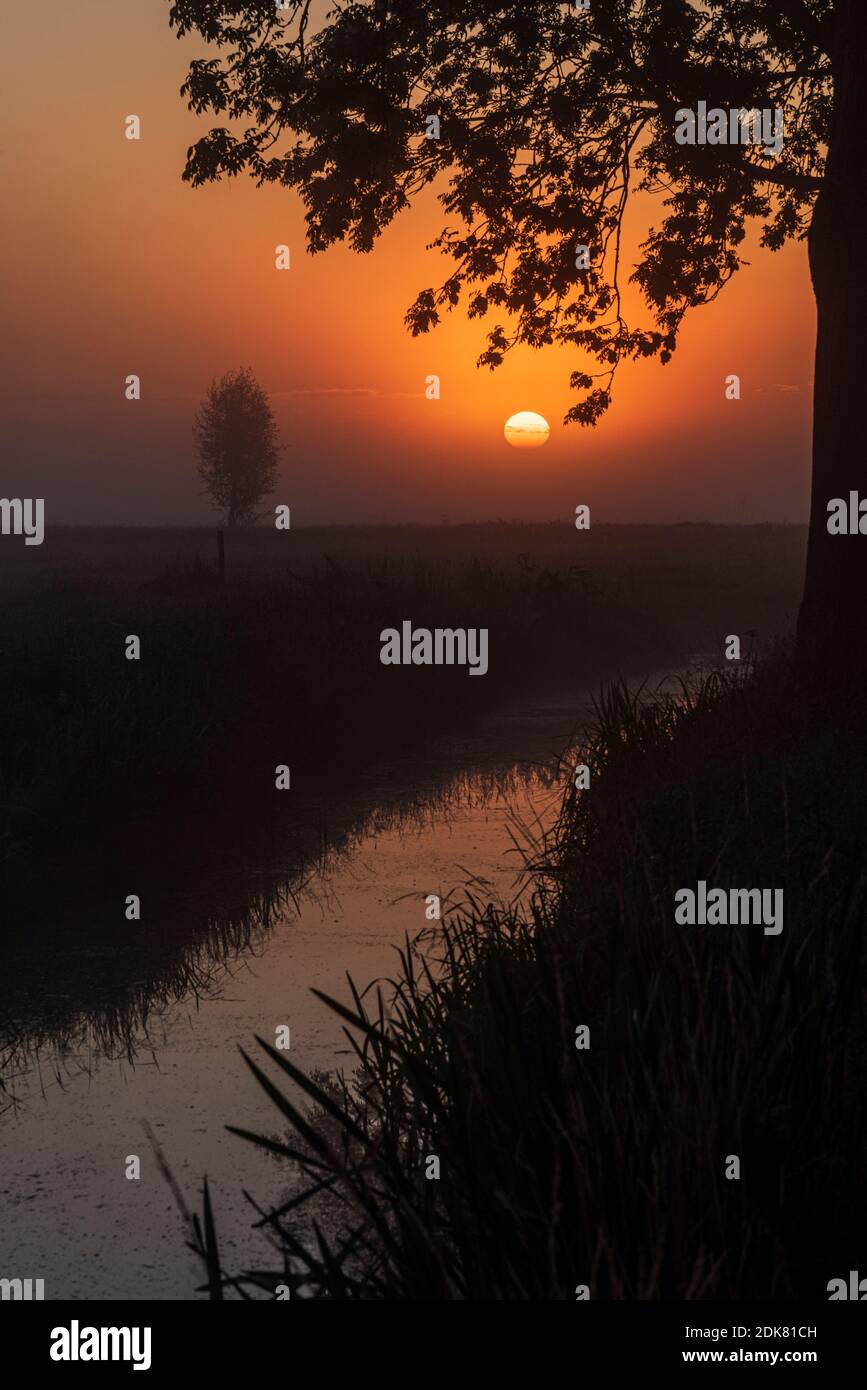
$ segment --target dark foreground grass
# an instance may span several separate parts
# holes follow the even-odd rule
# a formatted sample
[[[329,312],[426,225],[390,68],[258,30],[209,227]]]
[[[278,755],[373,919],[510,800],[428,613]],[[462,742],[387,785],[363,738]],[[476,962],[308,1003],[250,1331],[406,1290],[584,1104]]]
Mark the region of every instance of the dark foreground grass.
[[[866,750],[863,712],[853,704],[836,710],[792,693],[781,662],[738,677],[711,676],[686,690],[682,701],[635,699],[620,685],[603,695],[591,750],[591,791],[567,794],[557,831],[534,866],[534,896],[524,912],[481,905],[437,923],[437,942],[404,952],[392,1002],[354,996],[348,1007],[331,1000],[356,1042],[358,1067],[352,1084],[307,1078],[264,1042],[268,1070],[249,1060],[284,1122],[277,1137],[243,1136],[269,1148],[307,1179],[282,1208],[259,1213],[278,1253],[267,1268],[234,1276],[221,1269],[211,1205],[192,1242],[207,1263],[210,1294],[272,1295],[277,1282],[312,1297],[421,1299],[572,1299],[584,1284],[594,1299],[826,1298],[827,1282],[865,1264],[866,1044],[864,976]],[[674,893],[703,877],[712,886],[784,888],[784,928],[775,938],[756,926],[687,927],[674,923]],[[576,1050],[576,1027],[590,1025],[590,1049]],[[740,1158],[740,1180],[724,1176],[731,1155]],[[424,1176],[430,1155],[439,1159],[439,1178]]]

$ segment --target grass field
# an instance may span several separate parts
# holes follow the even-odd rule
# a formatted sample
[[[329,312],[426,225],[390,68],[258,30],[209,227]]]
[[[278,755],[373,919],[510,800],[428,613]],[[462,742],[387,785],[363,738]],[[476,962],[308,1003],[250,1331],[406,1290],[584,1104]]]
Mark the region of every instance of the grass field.
[[[76,836],[102,819],[123,820],[192,796],[264,803],[273,791],[275,766],[286,763],[300,784],[338,765],[344,769],[466,720],[527,690],[580,687],[620,672],[645,672],[704,648],[719,653],[728,632],[770,637],[791,627],[796,607],[804,541],[802,529],[766,527],[601,527],[582,534],[567,526],[490,525],[236,532],[227,539],[227,582],[216,583],[213,531],[56,528],[38,549],[5,537],[0,555],[0,588],[4,601],[0,681],[5,733],[0,750],[0,862],[35,859],[49,836]],[[486,627],[490,635],[490,669],[484,679],[470,679],[462,668],[385,668],[379,663],[379,632],[408,618],[417,626]],[[142,640],[141,660],[125,660],[125,640],[132,633]]]

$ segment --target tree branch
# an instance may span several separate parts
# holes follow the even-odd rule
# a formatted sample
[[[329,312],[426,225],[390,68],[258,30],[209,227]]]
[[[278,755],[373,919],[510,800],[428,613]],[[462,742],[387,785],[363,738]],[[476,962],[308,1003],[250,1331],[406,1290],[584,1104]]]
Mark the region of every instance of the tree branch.
[[[784,168],[774,169],[767,169],[744,160],[736,168],[746,170],[756,182],[769,182],[805,197],[821,189],[823,182],[821,178]]]

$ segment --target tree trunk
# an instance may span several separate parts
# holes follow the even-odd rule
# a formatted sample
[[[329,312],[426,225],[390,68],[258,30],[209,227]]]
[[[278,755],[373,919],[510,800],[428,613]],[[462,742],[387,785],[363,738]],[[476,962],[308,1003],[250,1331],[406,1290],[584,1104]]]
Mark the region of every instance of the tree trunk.
[[[867,448],[865,444],[865,406],[867,402],[867,102],[867,0],[835,0],[834,105],[825,179],[816,204],[809,239],[809,261],[818,314],[814,396],[813,462],[811,512],[804,593],[798,621],[798,656],[800,668],[826,674],[834,685],[846,673],[867,675],[867,618],[862,607],[867,596],[867,534],[828,534],[828,503],[836,497],[848,501],[852,491],[867,499]]]

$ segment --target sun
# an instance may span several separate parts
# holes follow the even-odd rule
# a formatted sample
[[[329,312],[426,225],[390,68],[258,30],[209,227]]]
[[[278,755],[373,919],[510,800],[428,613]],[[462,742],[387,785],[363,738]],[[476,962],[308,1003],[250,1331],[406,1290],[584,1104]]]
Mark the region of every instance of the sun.
[[[504,429],[504,439],[513,447],[521,449],[531,449],[540,447],[548,441],[550,433],[548,422],[540,414],[530,411],[521,411],[510,417],[506,422]]]

